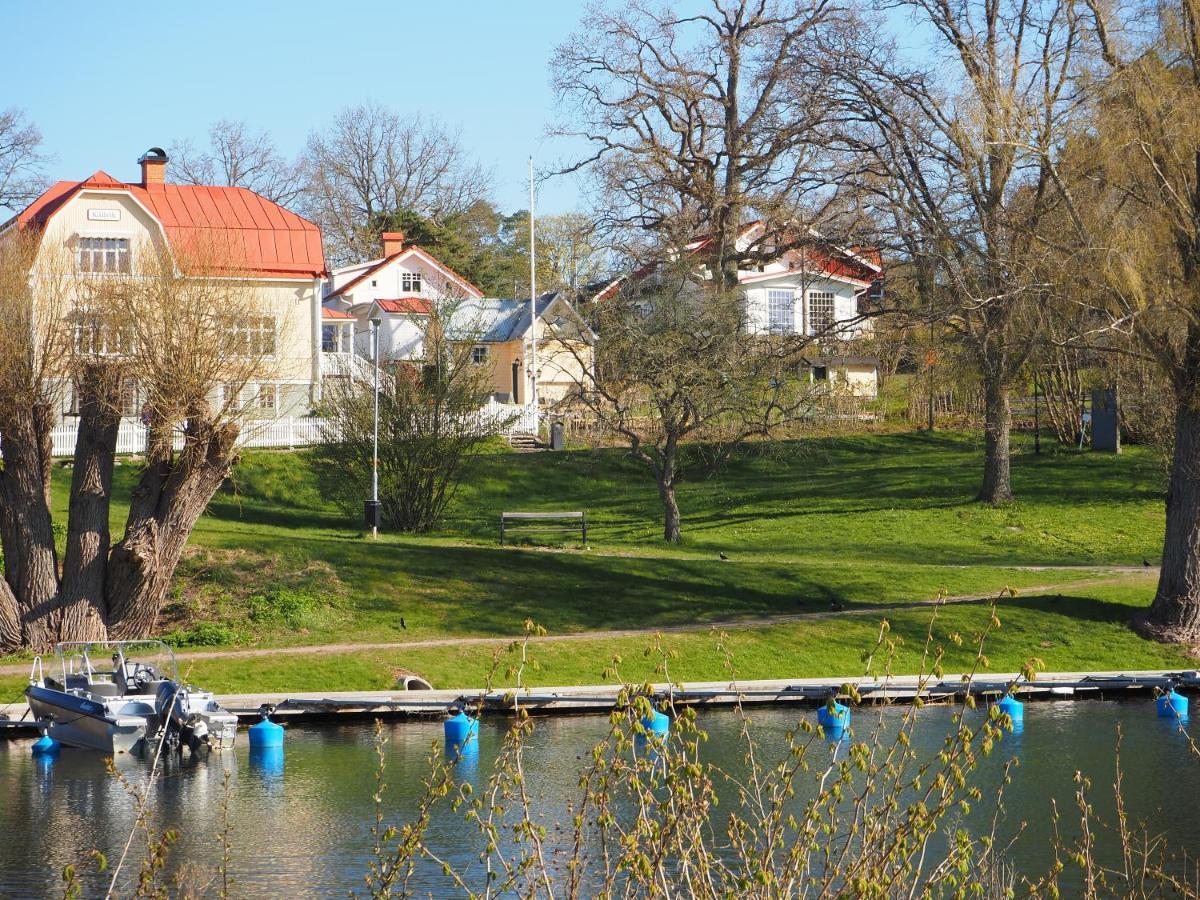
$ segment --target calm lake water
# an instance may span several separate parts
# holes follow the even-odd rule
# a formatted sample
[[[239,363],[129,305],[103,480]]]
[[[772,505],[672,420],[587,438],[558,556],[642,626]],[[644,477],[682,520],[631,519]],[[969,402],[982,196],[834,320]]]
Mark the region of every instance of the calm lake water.
[[[364,890],[363,876],[371,853],[375,754],[371,726],[290,727],[282,760],[252,757],[243,732],[235,751],[170,767],[153,787],[153,827],[179,829],[182,838],[171,854],[171,867],[211,874],[218,861],[224,772],[230,772],[229,808],[236,896],[329,896]],[[1065,832],[1073,834],[1078,821],[1073,799],[1075,770],[1091,777],[1096,813],[1111,818],[1117,727],[1123,725],[1122,757],[1130,818],[1149,821],[1179,849],[1200,850],[1200,767],[1173,726],[1156,718],[1151,700],[1132,702],[1071,701],[1027,704],[1024,733],[1005,737],[1002,748],[983,761],[976,780],[986,798],[998,783],[1004,761],[1015,755],[1021,761],[1005,796],[1004,829],[1009,833],[1028,823],[1013,855],[1023,872],[1042,873],[1051,861],[1047,837],[1051,798],[1058,798]],[[134,820],[135,803],[97,756],[67,750],[49,764],[32,758],[27,741],[0,744],[0,897],[41,897],[61,892],[60,870],[69,862],[83,863],[86,851],[96,846],[115,861]],[[562,818],[567,802],[576,796],[580,761],[606,733],[606,717],[540,719],[526,749],[526,767],[538,811],[548,825]],[[387,818],[399,824],[414,811],[432,742],[442,739],[438,721],[387,725]],[[443,855],[478,874],[478,831],[444,805],[434,815],[428,839]],[[738,723],[733,712],[702,713],[700,721],[711,737],[703,751],[707,758],[732,772],[741,769],[742,749],[736,741]],[[814,711],[775,707],[751,712],[762,748],[781,748],[798,715],[813,718]],[[477,761],[462,762],[456,776],[482,787],[507,724],[502,719],[483,723]],[[935,752],[949,728],[952,709],[935,706],[921,711],[914,743]],[[119,757],[118,769],[140,783],[149,767],[141,760]],[[438,896],[447,885],[432,865],[420,875],[423,887]],[[879,714],[861,710],[855,725],[860,736]],[[894,726],[903,710],[885,710],[886,729]],[[992,812],[986,801],[973,814],[981,824]],[[88,888],[107,888],[94,878]]]

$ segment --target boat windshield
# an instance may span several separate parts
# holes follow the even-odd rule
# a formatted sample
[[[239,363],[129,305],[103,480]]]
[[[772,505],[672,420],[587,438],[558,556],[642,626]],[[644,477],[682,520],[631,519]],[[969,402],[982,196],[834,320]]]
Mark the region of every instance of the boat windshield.
[[[165,643],[155,640],[69,642],[56,645],[57,668],[63,685],[83,677],[90,684],[113,683],[122,672],[132,672],[134,667],[143,670],[149,669],[152,677],[178,680],[178,668],[173,652]]]

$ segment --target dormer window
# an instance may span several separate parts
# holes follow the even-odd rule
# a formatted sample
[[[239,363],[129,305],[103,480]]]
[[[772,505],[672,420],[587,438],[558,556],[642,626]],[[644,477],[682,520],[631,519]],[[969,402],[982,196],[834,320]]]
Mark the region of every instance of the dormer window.
[[[404,293],[422,293],[422,281],[420,273],[403,272],[401,276],[401,288]]]
[[[80,237],[77,242],[76,251],[77,271],[93,273],[122,273],[127,274],[131,271],[130,242],[129,238],[93,237]]]

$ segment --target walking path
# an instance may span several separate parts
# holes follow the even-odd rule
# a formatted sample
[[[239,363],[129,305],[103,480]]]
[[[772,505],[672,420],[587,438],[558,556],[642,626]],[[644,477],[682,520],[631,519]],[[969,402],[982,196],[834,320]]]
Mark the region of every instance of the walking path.
[[[800,621],[828,619],[843,616],[877,615],[890,610],[906,610],[950,604],[988,604],[998,596],[974,594],[912,601],[855,605],[837,609],[627,629],[594,630],[529,637],[530,643],[622,638],[659,633],[706,632],[713,629],[766,627]],[[347,643],[179,652],[175,655],[180,663],[215,659],[272,657],[295,655],[327,655],[371,651],[397,651],[439,647],[488,646],[509,642],[522,636],[491,635],[450,637],[403,641]],[[1085,570],[1097,572],[1097,577],[1065,583],[1024,587],[1018,592],[1021,597],[1044,595],[1119,584],[1126,584],[1139,578],[1157,577],[1158,567],[1048,565],[1044,566],[1017,566],[1012,568],[1029,571]],[[0,664],[0,675],[28,674],[30,663]]]

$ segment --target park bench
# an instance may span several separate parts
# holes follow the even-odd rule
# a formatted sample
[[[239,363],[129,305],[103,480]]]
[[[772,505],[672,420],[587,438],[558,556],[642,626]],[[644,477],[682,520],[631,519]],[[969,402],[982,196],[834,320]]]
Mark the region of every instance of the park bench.
[[[587,528],[586,513],[582,511],[562,511],[558,512],[502,512],[500,519],[500,544],[504,545],[507,533],[515,528],[519,528],[526,532],[572,532],[578,527],[581,531],[581,541],[585,546],[587,542]]]

